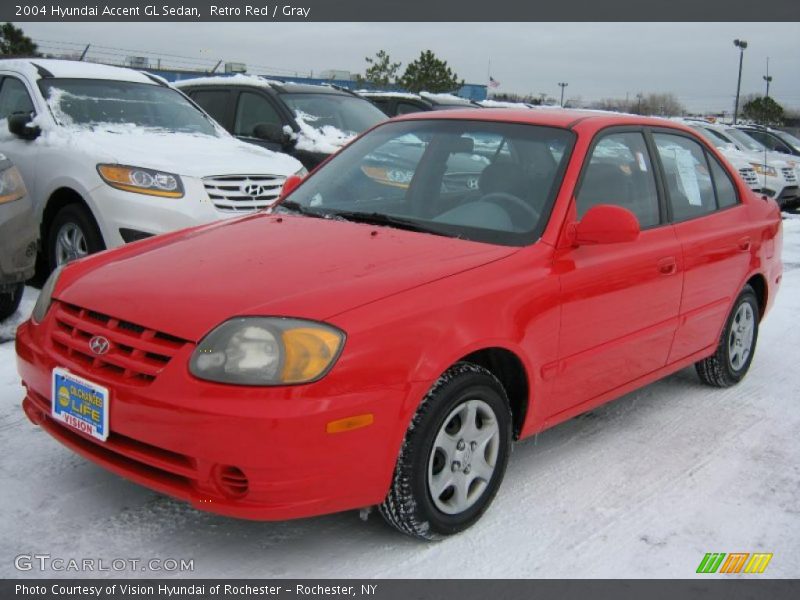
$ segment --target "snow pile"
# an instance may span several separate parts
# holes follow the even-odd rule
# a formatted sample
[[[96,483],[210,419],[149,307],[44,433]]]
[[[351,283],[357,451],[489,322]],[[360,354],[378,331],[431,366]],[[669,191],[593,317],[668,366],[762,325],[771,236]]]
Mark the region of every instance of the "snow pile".
[[[354,138],[355,134],[346,133],[331,125],[316,127],[312,124],[319,118],[302,111],[295,111],[295,118],[300,128],[300,132],[294,132],[287,125],[284,129],[296,142],[297,149],[305,151],[332,154],[336,152]]]

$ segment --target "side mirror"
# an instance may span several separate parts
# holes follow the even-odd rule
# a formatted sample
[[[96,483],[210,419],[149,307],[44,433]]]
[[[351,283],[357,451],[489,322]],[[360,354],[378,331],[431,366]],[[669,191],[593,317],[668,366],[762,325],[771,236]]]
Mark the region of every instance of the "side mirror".
[[[22,139],[29,140],[33,140],[41,135],[41,129],[37,126],[32,124],[32,118],[30,114],[18,113],[14,113],[8,117],[7,121],[8,129],[14,135]]]
[[[573,241],[577,245],[608,244],[636,241],[640,232],[640,227],[637,217],[629,210],[619,206],[603,204],[594,206],[587,211],[582,220],[575,225]]]
[[[290,135],[286,133],[280,125],[272,123],[259,123],[254,127],[253,132],[254,136],[260,139],[273,143],[279,144],[286,147],[291,141]]]
[[[300,185],[303,180],[303,178],[297,175],[290,175],[285,181],[281,192],[280,199],[284,198]]]

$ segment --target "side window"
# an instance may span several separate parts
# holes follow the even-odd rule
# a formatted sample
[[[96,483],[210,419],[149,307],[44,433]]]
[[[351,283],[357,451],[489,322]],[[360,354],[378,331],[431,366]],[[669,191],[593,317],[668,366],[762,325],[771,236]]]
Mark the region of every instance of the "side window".
[[[35,112],[33,104],[27,90],[22,82],[12,77],[5,77],[2,82],[2,87],[0,87],[0,118],[6,118],[15,113],[22,113],[29,114]]]
[[[419,106],[408,102],[399,101],[397,104],[397,115],[401,115],[418,112],[422,110]]]
[[[684,136],[656,132],[653,137],[663,166],[673,219],[679,221],[711,213],[717,209],[713,185],[705,152],[699,143]]]
[[[208,90],[206,91],[196,91],[191,94],[191,98],[209,114],[213,118],[223,125],[227,120],[227,111],[230,95],[229,91],[223,90]]]
[[[708,156],[709,164],[715,187],[718,208],[726,208],[738,204],[739,200],[736,188],[727,171],[713,156]]]
[[[599,204],[609,204],[621,206],[630,210],[636,215],[642,228],[660,224],[658,197],[652,166],[643,134],[638,132],[607,134],[595,145],[576,197],[578,217],[581,218],[592,207]]]
[[[254,130],[257,125],[264,123],[268,123],[282,125],[282,120],[274,107],[265,97],[259,94],[251,92],[242,92],[239,97],[235,121],[234,134],[238,136],[254,137]]]

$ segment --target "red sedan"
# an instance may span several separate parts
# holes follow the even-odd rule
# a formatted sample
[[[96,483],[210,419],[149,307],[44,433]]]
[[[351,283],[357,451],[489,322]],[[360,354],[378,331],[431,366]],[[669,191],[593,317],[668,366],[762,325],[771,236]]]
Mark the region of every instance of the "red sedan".
[[[16,343],[27,417],[69,448],[122,476],[211,512],[252,519],[286,519],[378,505],[387,521],[405,534],[428,539],[454,534],[473,524],[489,506],[502,480],[513,441],[532,435],[694,363],[703,382],[725,388],[743,379],[753,359],[760,321],[773,303],[781,278],[781,220],[776,202],[753,194],[719,153],[685,126],[657,119],[564,111],[483,110],[417,115],[384,123],[359,138],[301,183],[288,181],[283,201],[275,210],[141,241],[70,264],[47,280],[31,319],[19,329]]]

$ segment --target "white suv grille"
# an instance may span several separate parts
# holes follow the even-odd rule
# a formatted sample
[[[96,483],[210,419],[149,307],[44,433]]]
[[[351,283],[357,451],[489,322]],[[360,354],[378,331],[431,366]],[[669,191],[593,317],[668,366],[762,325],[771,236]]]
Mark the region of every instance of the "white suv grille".
[[[752,188],[758,186],[759,182],[757,174],[753,168],[746,167],[739,169],[739,172],[742,177],[747,185]]]
[[[279,197],[286,178],[282,176],[260,175],[226,175],[208,177],[203,180],[205,189],[211,200],[217,209],[228,212],[252,212],[269,206],[275,202]]]
[[[795,173],[792,168],[782,168],[781,170],[783,175],[786,182],[792,184],[797,183],[797,178]]]

